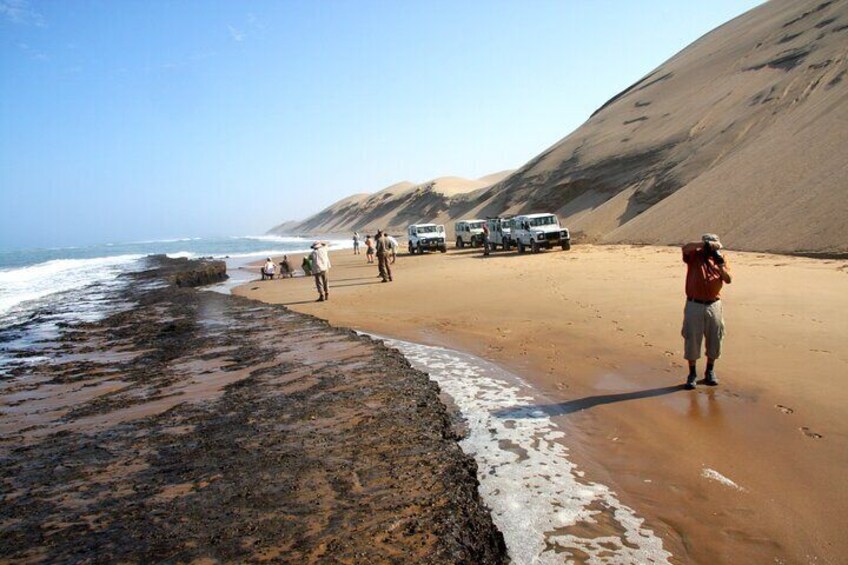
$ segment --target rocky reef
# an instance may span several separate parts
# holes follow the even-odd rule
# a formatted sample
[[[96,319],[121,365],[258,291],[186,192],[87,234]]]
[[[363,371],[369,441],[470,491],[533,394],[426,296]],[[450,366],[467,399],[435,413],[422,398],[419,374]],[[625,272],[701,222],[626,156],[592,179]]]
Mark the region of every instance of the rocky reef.
[[[189,562],[494,563],[507,562],[503,539],[478,496],[475,462],[460,450],[450,416],[439,399],[439,387],[383,343],[276,306],[188,287],[224,276],[219,262],[155,258],[156,268],[134,275],[139,281],[114,299],[135,305],[98,322],[76,324],[35,353],[21,353],[0,385],[0,478],[2,485],[0,561],[9,562]]]

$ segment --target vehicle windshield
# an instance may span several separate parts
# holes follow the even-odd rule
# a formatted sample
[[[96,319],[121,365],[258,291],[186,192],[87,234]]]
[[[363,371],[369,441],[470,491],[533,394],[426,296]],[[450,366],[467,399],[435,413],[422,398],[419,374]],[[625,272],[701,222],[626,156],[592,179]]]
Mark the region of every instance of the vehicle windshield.
[[[484,223],[483,221],[478,221],[480,222],[469,222],[467,226],[471,229],[480,229],[483,227]]]
[[[436,233],[437,229],[436,226],[421,226],[417,227],[417,233],[421,234],[424,233]]]
[[[556,217],[552,215],[546,216],[530,219],[528,222],[531,227],[534,227],[550,225],[559,225]]]

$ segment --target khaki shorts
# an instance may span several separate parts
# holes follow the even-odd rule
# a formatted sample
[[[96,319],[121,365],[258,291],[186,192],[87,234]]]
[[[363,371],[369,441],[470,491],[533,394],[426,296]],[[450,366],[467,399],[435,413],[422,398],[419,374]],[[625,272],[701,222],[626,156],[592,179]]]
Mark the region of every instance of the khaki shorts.
[[[722,309],[722,304],[720,300],[708,305],[690,301],[686,301],[682,331],[682,335],[685,341],[684,356],[687,360],[695,361],[701,357],[701,349],[702,339],[706,339],[706,356],[711,359],[719,359],[721,352],[721,344],[725,331]]]

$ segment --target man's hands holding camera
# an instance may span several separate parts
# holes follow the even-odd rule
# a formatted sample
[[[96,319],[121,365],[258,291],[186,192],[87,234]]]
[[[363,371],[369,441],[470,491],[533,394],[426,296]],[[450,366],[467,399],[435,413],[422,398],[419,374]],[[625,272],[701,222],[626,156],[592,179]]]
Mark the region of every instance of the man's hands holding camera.
[[[725,264],[725,259],[721,254],[719,250],[721,249],[721,244],[715,241],[709,241],[704,243],[704,251],[708,256],[712,256],[717,265],[722,266]]]

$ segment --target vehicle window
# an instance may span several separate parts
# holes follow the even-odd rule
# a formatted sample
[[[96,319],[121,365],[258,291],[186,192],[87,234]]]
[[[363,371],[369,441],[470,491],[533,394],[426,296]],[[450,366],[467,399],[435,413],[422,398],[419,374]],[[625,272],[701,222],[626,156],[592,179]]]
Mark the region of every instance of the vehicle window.
[[[558,220],[553,216],[545,216],[543,217],[535,218],[529,221],[531,226],[535,226],[556,225]]]
[[[436,231],[436,227],[434,226],[424,226],[417,228],[419,234],[420,233],[435,233]]]

